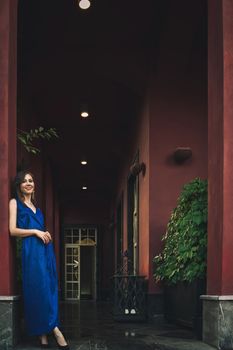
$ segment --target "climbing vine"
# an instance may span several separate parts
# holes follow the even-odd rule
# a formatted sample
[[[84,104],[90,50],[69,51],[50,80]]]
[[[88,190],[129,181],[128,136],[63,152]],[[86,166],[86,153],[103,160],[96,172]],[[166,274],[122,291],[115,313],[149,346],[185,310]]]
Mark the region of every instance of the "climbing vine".
[[[36,154],[40,153],[40,149],[33,144],[33,142],[37,139],[44,139],[49,140],[54,137],[58,139],[58,135],[55,128],[44,129],[46,128],[39,126],[41,127],[39,127],[35,129],[31,129],[30,131],[18,130],[17,137],[18,139],[24,147],[29,153]]]

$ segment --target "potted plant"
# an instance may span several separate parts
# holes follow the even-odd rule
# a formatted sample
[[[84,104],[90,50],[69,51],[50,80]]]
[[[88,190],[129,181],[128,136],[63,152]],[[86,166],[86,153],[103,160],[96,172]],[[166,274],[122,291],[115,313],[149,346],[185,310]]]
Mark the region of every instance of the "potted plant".
[[[178,202],[172,213],[168,223],[166,232],[162,239],[164,243],[164,247],[162,252],[154,258],[154,277],[157,282],[162,281],[165,288],[165,315],[168,320],[175,321],[194,327],[200,334],[201,302],[199,299],[200,294],[205,293],[206,266],[207,254],[207,212],[208,208],[207,187],[207,180],[203,180],[198,177],[185,185],[178,199]]]

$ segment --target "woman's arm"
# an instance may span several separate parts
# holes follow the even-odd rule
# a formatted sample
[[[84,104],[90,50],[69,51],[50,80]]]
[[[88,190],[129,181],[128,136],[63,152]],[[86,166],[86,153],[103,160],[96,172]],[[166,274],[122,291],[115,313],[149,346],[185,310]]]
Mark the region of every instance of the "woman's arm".
[[[41,239],[45,244],[49,243],[51,241],[51,237],[48,231],[44,232],[36,229],[25,229],[17,228],[17,203],[15,199],[11,199],[9,203],[9,229],[11,236],[16,236],[21,238],[30,236],[34,235]]]

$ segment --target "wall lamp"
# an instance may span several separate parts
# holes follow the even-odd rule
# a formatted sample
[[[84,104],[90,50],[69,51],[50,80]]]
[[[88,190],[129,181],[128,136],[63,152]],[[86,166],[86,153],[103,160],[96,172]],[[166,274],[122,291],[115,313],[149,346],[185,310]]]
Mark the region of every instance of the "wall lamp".
[[[192,157],[192,151],[190,147],[177,147],[173,153],[174,159],[177,163],[182,163],[186,161],[188,159]]]
[[[145,175],[146,167],[145,163],[143,162],[140,163],[135,163],[130,167],[130,171],[131,175],[135,176],[139,175],[139,174],[141,171],[143,176]]]

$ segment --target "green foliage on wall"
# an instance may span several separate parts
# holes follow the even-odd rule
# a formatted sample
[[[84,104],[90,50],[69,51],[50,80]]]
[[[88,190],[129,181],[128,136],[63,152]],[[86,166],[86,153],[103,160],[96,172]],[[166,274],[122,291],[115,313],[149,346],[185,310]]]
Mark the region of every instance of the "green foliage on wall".
[[[206,274],[207,244],[207,214],[208,210],[207,181],[196,177],[194,180],[184,186],[179,198],[177,206],[173,211],[170,219],[168,223],[166,232],[162,239],[164,243],[164,248],[162,252],[154,258],[154,277],[156,281],[163,281],[168,284],[174,284],[180,281],[186,281],[190,282],[198,278],[204,278]]]
[[[29,132],[21,130],[18,130],[17,137],[27,151],[27,152],[31,153],[36,154],[40,153],[40,149],[34,146],[33,143],[36,139],[44,139],[49,140],[54,137],[58,138],[58,135],[55,128],[52,128],[46,129],[40,126],[40,127],[35,129],[31,129]]]

